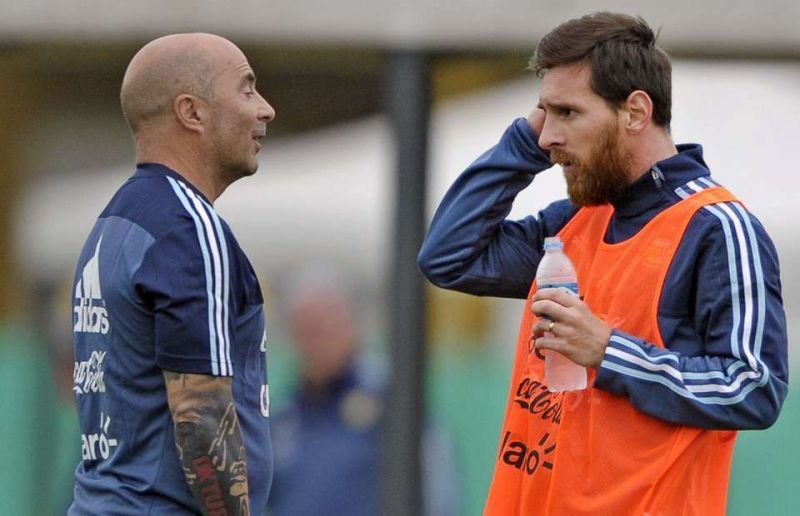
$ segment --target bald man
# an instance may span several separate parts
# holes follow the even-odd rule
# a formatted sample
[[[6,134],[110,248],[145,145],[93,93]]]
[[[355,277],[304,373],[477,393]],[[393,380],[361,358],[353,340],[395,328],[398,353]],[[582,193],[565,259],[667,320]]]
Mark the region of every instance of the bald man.
[[[216,213],[212,204],[232,182],[256,172],[260,142],[276,112],[256,90],[256,78],[244,54],[231,41],[209,34],[176,34],[157,39],[144,46],[131,60],[121,87],[121,108],[134,136],[137,164],[135,174],[119,189],[96,221],[78,261],[73,288],[73,330],[75,346],[74,390],[82,432],[82,461],[78,466],[71,515],[105,514],[126,515],[262,514],[272,478],[263,299],[255,273],[226,223]]]

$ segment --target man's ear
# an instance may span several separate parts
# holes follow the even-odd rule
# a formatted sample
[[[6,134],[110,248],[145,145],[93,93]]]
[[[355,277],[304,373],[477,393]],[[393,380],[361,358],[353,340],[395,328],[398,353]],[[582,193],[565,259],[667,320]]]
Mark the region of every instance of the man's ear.
[[[181,94],[176,97],[173,104],[173,109],[178,123],[188,130],[202,133],[205,129],[205,124],[208,117],[208,106],[201,98],[187,94]]]
[[[652,100],[648,94],[641,90],[635,90],[629,95],[624,104],[624,107],[628,115],[625,129],[632,134],[637,134],[649,126],[652,120],[653,106]]]

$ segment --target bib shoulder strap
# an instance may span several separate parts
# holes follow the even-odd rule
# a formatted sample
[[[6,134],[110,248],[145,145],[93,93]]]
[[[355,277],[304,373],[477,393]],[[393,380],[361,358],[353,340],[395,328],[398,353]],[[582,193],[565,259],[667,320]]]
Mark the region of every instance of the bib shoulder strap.
[[[696,206],[699,208],[711,204],[726,202],[740,202],[738,198],[729,191],[722,187],[716,186],[695,193],[685,198],[681,202]]]

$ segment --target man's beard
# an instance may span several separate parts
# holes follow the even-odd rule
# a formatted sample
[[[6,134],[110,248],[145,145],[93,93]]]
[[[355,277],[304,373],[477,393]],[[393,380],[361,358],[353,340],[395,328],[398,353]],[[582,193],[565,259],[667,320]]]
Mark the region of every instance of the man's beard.
[[[624,152],[619,144],[617,130],[617,123],[610,123],[602,131],[586,162],[580,162],[575,155],[556,149],[551,151],[551,160],[556,163],[563,163],[568,162],[572,164],[571,170],[564,172],[567,183],[569,199],[576,205],[581,207],[602,205],[612,203],[619,199],[631,181],[626,172],[626,166],[629,161],[629,154]]]

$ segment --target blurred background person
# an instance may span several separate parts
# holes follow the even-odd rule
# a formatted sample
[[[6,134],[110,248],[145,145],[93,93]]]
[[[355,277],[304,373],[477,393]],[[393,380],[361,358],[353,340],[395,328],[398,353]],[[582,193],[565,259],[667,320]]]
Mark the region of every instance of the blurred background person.
[[[286,406],[273,414],[271,418],[275,472],[269,504],[273,516],[346,514],[351,516],[380,514],[380,492],[381,420],[385,407],[383,400],[386,384],[386,370],[363,344],[354,295],[350,285],[335,267],[324,264],[307,264],[288,282],[280,298],[286,301],[284,320],[289,341],[298,361],[298,378]],[[459,514],[460,498],[451,444],[439,428],[429,424],[423,436],[422,453],[425,514],[444,516]]]

